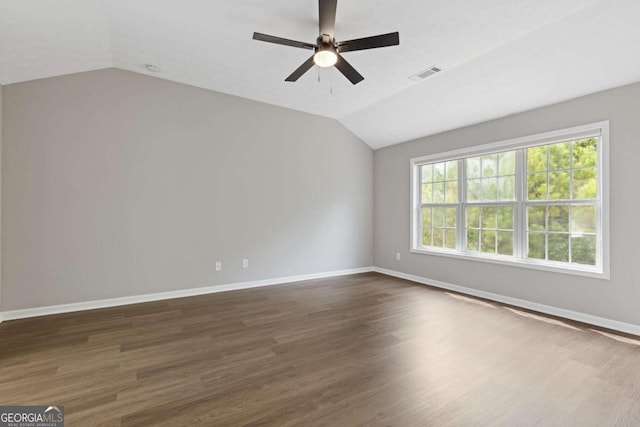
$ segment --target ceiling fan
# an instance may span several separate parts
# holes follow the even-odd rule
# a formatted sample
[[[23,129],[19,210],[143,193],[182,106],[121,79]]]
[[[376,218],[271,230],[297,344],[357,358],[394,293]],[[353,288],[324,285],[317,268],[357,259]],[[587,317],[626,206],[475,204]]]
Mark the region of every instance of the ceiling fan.
[[[335,39],[334,34],[337,0],[319,0],[319,36],[314,44],[287,39],[255,32],[252,39],[267,42],[305,49],[313,50],[314,54],[284,80],[290,82],[295,82],[315,64],[321,67],[328,67],[335,66],[354,86],[365,78],[344,59],[340,53],[376,48],[399,45],[399,33],[397,32],[339,42]]]

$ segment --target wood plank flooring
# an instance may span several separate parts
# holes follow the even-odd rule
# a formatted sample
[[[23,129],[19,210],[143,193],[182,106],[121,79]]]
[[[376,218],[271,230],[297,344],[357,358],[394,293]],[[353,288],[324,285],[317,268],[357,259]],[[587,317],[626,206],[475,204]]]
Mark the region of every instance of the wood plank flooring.
[[[444,291],[374,273],[335,278],[7,322],[0,324],[0,404],[64,404],[67,426],[296,425],[361,426],[640,426],[640,341],[635,338]]]

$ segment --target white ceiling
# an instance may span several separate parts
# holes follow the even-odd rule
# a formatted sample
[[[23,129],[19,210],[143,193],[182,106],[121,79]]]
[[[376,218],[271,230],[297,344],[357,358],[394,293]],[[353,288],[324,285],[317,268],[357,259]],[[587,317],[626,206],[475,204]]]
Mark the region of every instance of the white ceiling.
[[[377,148],[522,111],[640,80],[640,0],[381,0],[339,0],[335,38],[343,40],[399,30],[401,46],[344,54],[366,79],[354,87],[334,69],[312,69],[296,83],[286,83],[283,79],[311,55],[310,51],[252,41],[253,30],[312,43],[317,35],[317,0],[52,0],[0,0],[0,85],[100,68],[115,67],[147,74],[143,64],[152,63],[162,68],[155,76],[337,119],[371,146]],[[408,77],[435,64],[445,71],[420,83],[412,82]]]

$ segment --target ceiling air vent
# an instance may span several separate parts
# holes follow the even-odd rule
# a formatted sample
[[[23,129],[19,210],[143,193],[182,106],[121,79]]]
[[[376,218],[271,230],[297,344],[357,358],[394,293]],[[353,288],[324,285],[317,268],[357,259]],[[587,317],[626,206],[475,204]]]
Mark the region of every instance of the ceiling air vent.
[[[416,74],[410,77],[410,80],[418,82],[423,80],[437,73],[442,71],[441,69],[435,66],[433,66]]]

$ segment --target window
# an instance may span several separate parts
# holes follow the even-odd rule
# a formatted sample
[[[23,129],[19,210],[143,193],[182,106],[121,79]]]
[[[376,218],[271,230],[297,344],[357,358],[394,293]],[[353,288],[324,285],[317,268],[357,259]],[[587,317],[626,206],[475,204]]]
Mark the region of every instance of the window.
[[[514,214],[516,210],[515,179],[515,167],[516,151],[498,153],[468,158],[464,160],[466,173],[466,204],[465,208],[466,222],[466,245],[467,251],[491,254],[514,255]]]
[[[458,201],[458,161],[448,162],[422,166],[420,171],[422,186],[422,193],[421,198],[423,202],[421,209],[423,245],[431,247],[456,249],[456,232]]]
[[[412,252],[459,257],[604,278],[608,278],[608,236],[607,157],[608,121],[590,125],[477,147],[472,150],[464,150],[412,159]]]

